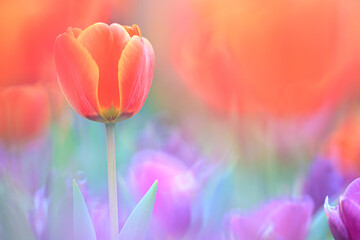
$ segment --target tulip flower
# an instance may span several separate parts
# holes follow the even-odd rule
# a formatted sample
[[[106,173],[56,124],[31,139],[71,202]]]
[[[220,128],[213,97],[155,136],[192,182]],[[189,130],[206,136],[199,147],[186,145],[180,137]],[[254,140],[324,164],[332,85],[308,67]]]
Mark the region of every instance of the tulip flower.
[[[329,227],[335,239],[336,240],[353,240],[360,239],[360,198],[359,194],[360,190],[360,177],[351,182],[345,190],[343,194],[339,197],[339,201],[338,205],[334,207],[329,205],[329,200],[327,197],[324,204],[324,208],[327,219],[328,219]]]
[[[0,119],[0,139],[8,145],[15,145],[22,144],[38,136],[45,131],[50,119],[50,105],[47,93],[43,87],[34,85],[18,85],[20,86],[15,86],[4,88],[0,90],[0,111],[3,115]]]
[[[234,237],[230,239],[271,239],[294,240],[305,240],[310,223],[313,209],[313,204],[310,198],[305,198],[301,200],[280,200],[272,201],[253,213],[246,213],[234,212],[229,214],[225,219],[225,226],[231,237]]]
[[[320,158],[315,159],[311,166],[307,177],[303,187],[303,193],[310,196],[314,202],[314,211],[316,211],[322,207],[326,196],[329,196],[332,200],[332,198],[337,196],[344,187],[345,181],[343,177],[329,160],[325,159],[318,157]]]
[[[336,168],[340,171],[342,175],[351,181],[359,175],[360,171],[360,164],[358,160],[360,156],[360,116],[359,112],[352,112],[341,119],[325,143],[323,148],[322,155],[332,162]]]
[[[58,36],[55,43],[55,60],[59,78],[59,82],[63,92],[70,104],[76,112],[82,116],[91,120],[107,123],[120,121],[131,117],[139,111],[144,103],[150,88],[154,67],[154,53],[151,45],[147,39],[142,36],[139,28],[135,24],[131,27],[114,24],[109,26],[103,23],[97,23],[83,30],[70,28],[64,33]]]
[[[264,113],[279,117],[307,116],[324,107],[332,107],[343,100],[353,90],[359,76],[357,56],[359,52],[358,43],[360,39],[359,28],[360,4],[357,0],[341,1],[334,0],[294,1],[289,0],[273,1],[233,0],[221,1],[212,0],[208,1],[181,1],[174,14],[176,20],[173,40],[174,64],[185,84],[210,106],[222,112],[248,114]]]
[[[16,1],[8,0],[2,0],[0,6],[0,31],[7,33],[0,36],[0,87],[24,83],[30,83],[44,81],[48,82],[56,79],[54,65],[52,61],[54,40],[58,34],[66,29],[70,25],[74,25],[83,27],[95,21],[106,21],[110,18],[112,0],[96,1],[98,0],[65,0],[61,1],[53,0],[44,1],[30,0],[20,0]],[[129,5],[124,1],[121,2],[125,5]]]
[[[64,33],[59,35],[55,42],[55,60],[60,86],[67,100],[77,113],[88,119],[106,124],[108,164],[109,204],[110,212],[111,240],[117,239],[118,233],[118,220],[115,145],[115,123],[132,117],[140,110],[144,103],[150,89],[154,68],[154,54],[152,46],[147,39],[143,37],[138,26],[122,26],[118,24],[112,24],[96,23],[83,30],[71,27]]]
[[[197,187],[197,181],[193,172],[182,162],[176,158],[164,152],[155,150],[143,150],[135,155],[132,160],[132,164],[129,169],[128,180],[135,197],[139,198],[143,195],[154,180],[158,179],[159,183],[158,187],[157,196],[154,207],[154,216],[157,222],[153,222],[153,226],[159,237],[168,235],[176,239],[181,239],[190,227],[191,219],[192,200]]]

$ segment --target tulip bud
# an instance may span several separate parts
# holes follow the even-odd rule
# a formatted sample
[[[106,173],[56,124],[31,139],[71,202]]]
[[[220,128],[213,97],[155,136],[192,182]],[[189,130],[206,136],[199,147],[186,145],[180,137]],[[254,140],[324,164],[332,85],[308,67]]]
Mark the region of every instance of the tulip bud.
[[[333,207],[329,205],[329,201],[327,197],[324,204],[325,215],[326,214],[331,232],[336,240],[349,240],[360,239],[360,198],[359,194],[360,190],[360,178],[359,178],[350,183],[346,189],[344,194],[339,197],[339,202],[338,206]]]

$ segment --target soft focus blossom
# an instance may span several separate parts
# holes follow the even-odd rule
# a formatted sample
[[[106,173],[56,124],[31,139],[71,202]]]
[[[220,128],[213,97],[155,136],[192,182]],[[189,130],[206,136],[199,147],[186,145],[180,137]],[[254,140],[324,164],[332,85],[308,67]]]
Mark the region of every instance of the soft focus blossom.
[[[314,202],[314,210],[316,211],[322,207],[326,196],[329,196],[331,200],[340,193],[343,188],[345,183],[345,179],[343,177],[333,165],[333,163],[325,159],[319,157],[314,161],[310,167],[303,189],[303,193],[310,196]]]
[[[333,131],[330,135],[325,143],[323,148],[322,153],[329,161],[333,162],[334,166],[350,181],[359,176],[360,172],[360,112],[352,112],[340,120]]]
[[[53,0],[19,0],[15,1],[9,0],[3,0],[0,4],[0,31],[4,33],[0,38],[0,86],[17,84],[22,83],[31,83],[39,81],[49,81],[56,78],[52,61],[53,44],[57,35],[65,30],[70,25],[78,27],[83,27],[96,21],[107,21],[110,15],[111,0],[100,1],[94,0],[65,0],[61,1]]]
[[[139,27],[134,24],[132,27],[113,24],[109,26],[103,23],[95,23],[84,30],[70,28],[64,33],[58,36],[55,45],[55,60],[59,78],[59,82],[65,96],[74,110],[82,116],[91,120],[103,122],[115,122],[129,118],[136,114],[141,108],[144,103],[150,88],[154,67],[154,53],[151,45],[147,39],[142,36]]]
[[[151,228],[155,229],[155,236],[159,237],[168,235],[174,238],[181,238],[187,232],[190,227],[192,216],[191,214],[192,210],[193,197],[198,187],[196,177],[188,166],[176,158],[168,154],[161,151],[149,150],[145,150],[136,154],[132,160],[132,164],[130,167],[128,177],[132,192],[138,200],[142,196],[156,179],[158,179],[158,190],[155,202],[154,211],[154,217],[156,221]]]
[[[50,105],[47,93],[43,87],[35,85],[21,85],[17,86],[9,87],[0,90],[0,111],[3,115],[0,119],[0,138],[4,143],[12,145],[22,144],[36,137],[45,131],[49,123],[50,117]]]
[[[274,200],[252,213],[244,213],[238,212],[230,213],[225,219],[225,226],[229,236],[235,239],[252,239],[256,240],[267,239],[298,240],[305,240],[310,223],[313,209],[313,204],[310,198],[305,198],[301,200],[289,200],[285,199],[281,200]]]
[[[335,240],[355,240],[360,238],[360,194],[359,196],[360,188],[360,177],[351,183],[346,189],[344,193],[339,198],[339,202],[337,206],[333,207],[329,205],[328,198],[326,198],[324,206],[325,213],[328,219],[329,226]]]
[[[231,113],[238,112],[253,113],[264,112],[279,116],[297,116],[311,113],[322,107],[336,103],[347,93],[351,91],[359,76],[357,56],[358,52],[360,4],[355,0],[339,1],[335,0],[277,1],[229,0],[221,1],[214,0],[210,1],[182,1],[174,9],[176,20],[173,42],[174,64],[186,85],[195,93],[216,109]]]

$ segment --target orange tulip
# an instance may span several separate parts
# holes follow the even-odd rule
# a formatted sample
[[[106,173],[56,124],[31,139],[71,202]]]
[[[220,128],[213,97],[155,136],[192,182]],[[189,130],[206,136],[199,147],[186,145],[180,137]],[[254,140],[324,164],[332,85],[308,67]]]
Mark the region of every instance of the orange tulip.
[[[22,144],[36,137],[45,131],[50,119],[50,105],[47,92],[43,87],[35,85],[20,85],[5,88],[0,90],[0,111],[3,115],[0,119],[0,139],[7,144]]]
[[[96,21],[106,21],[110,18],[111,10],[112,0],[106,0],[102,1],[94,0],[19,0],[15,1],[11,0],[2,0],[0,3],[0,31],[5,34],[0,35],[0,87],[12,85],[38,82],[42,80],[47,82],[52,79],[56,79],[55,69],[51,61],[53,56],[53,44],[57,35],[61,32],[65,31],[69,25],[80,27],[86,26]]]
[[[323,151],[323,155],[328,159],[333,162],[336,167],[346,176],[358,176],[360,172],[360,112],[355,112],[345,117],[338,125],[330,136],[325,145]]]
[[[105,123],[118,121],[130,118],[140,110],[145,101],[151,85],[154,67],[154,54],[152,46],[146,38],[142,37],[140,30],[136,24],[131,27],[115,24],[107,25],[103,23],[96,23],[83,30],[70,28],[64,33],[58,36],[55,43],[55,61],[61,88],[69,103],[77,113],[88,119]]]

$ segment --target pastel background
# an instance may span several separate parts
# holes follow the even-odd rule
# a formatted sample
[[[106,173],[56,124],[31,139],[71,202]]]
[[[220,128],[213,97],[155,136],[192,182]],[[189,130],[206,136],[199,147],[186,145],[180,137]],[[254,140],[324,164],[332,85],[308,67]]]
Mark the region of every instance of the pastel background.
[[[56,37],[70,26],[84,29],[95,22],[116,23],[123,25],[137,24],[155,51],[155,69],[150,91],[142,110],[129,120],[119,122],[116,126],[116,145],[119,223],[121,227],[136,204],[157,178],[158,184],[156,200],[146,239],[215,239],[357,239],[360,227],[349,224],[359,218],[343,221],[347,235],[336,235],[332,222],[328,221],[323,206],[328,195],[330,205],[335,205],[348,184],[360,176],[360,2],[355,0],[262,1],[258,0],[174,0],[170,1],[120,0],[62,0],[1,0],[0,8],[0,239],[73,239],[72,206],[72,179],[76,180],[87,204],[98,239],[109,239],[109,217],[107,187],[106,140],[104,125],[81,117],[70,107],[59,88],[54,59],[54,44]]]

